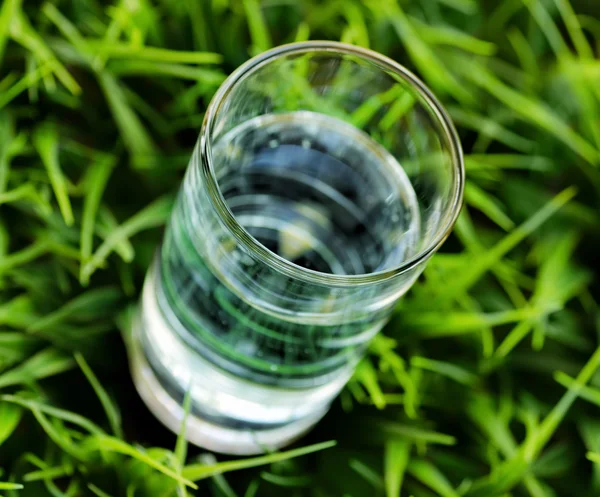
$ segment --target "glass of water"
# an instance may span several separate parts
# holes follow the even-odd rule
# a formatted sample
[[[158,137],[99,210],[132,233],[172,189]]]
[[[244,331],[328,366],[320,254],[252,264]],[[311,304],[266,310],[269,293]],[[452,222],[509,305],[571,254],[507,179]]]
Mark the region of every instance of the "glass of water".
[[[184,415],[184,398],[189,395],[188,440],[211,450],[234,454],[251,454],[276,449],[298,438],[320,419],[353,372],[373,336],[381,330],[397,302],[423,270],[426,262],[446,239],[461,208],[464,170],[459,140],[447,114],[425,85],[404,67],[381,55],[358,47],[332,42],[305,42],[278,47],[249,60],[227,79],[211,102],[163,241],[146,279],[137,320],[129,344],[133,378],[140,393],[154,414],[168,427],[178,432]]]

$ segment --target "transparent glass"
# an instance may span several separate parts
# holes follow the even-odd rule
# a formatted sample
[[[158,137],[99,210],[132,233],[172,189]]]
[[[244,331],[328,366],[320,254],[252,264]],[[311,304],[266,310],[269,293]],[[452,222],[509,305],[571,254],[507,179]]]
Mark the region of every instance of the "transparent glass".
[[[168,426],[177,432],[183,415],[182,402],[188,390],[192,407],[186,434],[191,442],[223,453],[250,454],[281,447],[302,435],[324,415],[330,403],[350,377],[372,337],[382,329],[399,298],[410,288],[430,257],[446,239],[460,210],[464,177],[463,162],[458,138],[448,115],[427,88],[413,74],[385,56],[360,48],[333,42],[308,42],[281,46],[256,57],[237,69],[217,92],[210,105],[163,242],[145,283],[138,319],[130,345],[133,376],[139,391],[153,412]]]

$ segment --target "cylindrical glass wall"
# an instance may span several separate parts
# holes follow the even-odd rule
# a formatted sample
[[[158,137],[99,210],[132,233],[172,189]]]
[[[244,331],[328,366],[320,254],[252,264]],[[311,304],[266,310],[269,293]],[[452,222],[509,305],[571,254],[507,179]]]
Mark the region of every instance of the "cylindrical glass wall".
[[[447,236],[460,210],[464,173],[459,142],[449,118],[434,97],[415,76],[394,62],[374,52],[338,43],[310,42],[280,47],[254,58],[231,75],[212,100],[163,242],[146,282],[131,347],[132,367],[137,387],[158,418],[177,431],[182,417],[182,400],[189,389],[192,408],[187,434],[191,441],[217,451],[248,454],[279,447],[300,436],[320,418],[348,379],[370,340],[385,324],[395,303],[407,291],[423,269],[425,263]]]

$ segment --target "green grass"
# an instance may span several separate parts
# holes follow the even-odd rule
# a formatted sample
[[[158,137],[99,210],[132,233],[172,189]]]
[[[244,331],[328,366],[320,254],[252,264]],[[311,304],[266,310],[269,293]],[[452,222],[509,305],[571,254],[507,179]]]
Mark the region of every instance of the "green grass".
[[[291,497],[598,497],[600,493],[600,314],[598,310],[598,251],[600,247],[600,6],[583,0],[405,0],[349,0],[307,1],[233,0],[35,1],[5,0],[0,8],[0,495],[7,497],[180,497],[184,496]],[[443,101],[458,126],[465,151],[468,178],[464,210],[451,238],[398,308],[328,415],[312,433],[286,451],[243,459],[206,454],[164,429],[140,402],[130,380],[121,333],[126,327],[211,97],[229,72],[253,54],[282,43],[308,39],[341,40],[381,51],[416,71]],[[368,100],[348,118],[361,127],[384,105],[390,108],[378,125],[384,137],[415,102],[391,90]],[[288,76],[302,82],[301,73]]]

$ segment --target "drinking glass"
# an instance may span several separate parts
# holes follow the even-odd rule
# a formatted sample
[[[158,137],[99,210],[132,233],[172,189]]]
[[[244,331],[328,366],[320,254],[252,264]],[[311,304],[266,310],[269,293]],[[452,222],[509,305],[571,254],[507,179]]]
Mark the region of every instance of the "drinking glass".
[[[457,134],[445,110],[421,81],[401,65],[373,51],[340,43],[317,41],[283,45],[255,57],[232,73],[211,101],[162,244],[146,277],[137,318],[129,342],[132,375],[138,391],[153,413],[168,427],[178,432],[184,416],[184,398],[190,398],[186,435],[192,443],[226,454],[253,454],[276,449],[300,437],[321,418],[353,372],[373,336],[383,328],[399,298],[410,288],[433,254],[446,239],[460,210],[464,179],[463,159]]]

